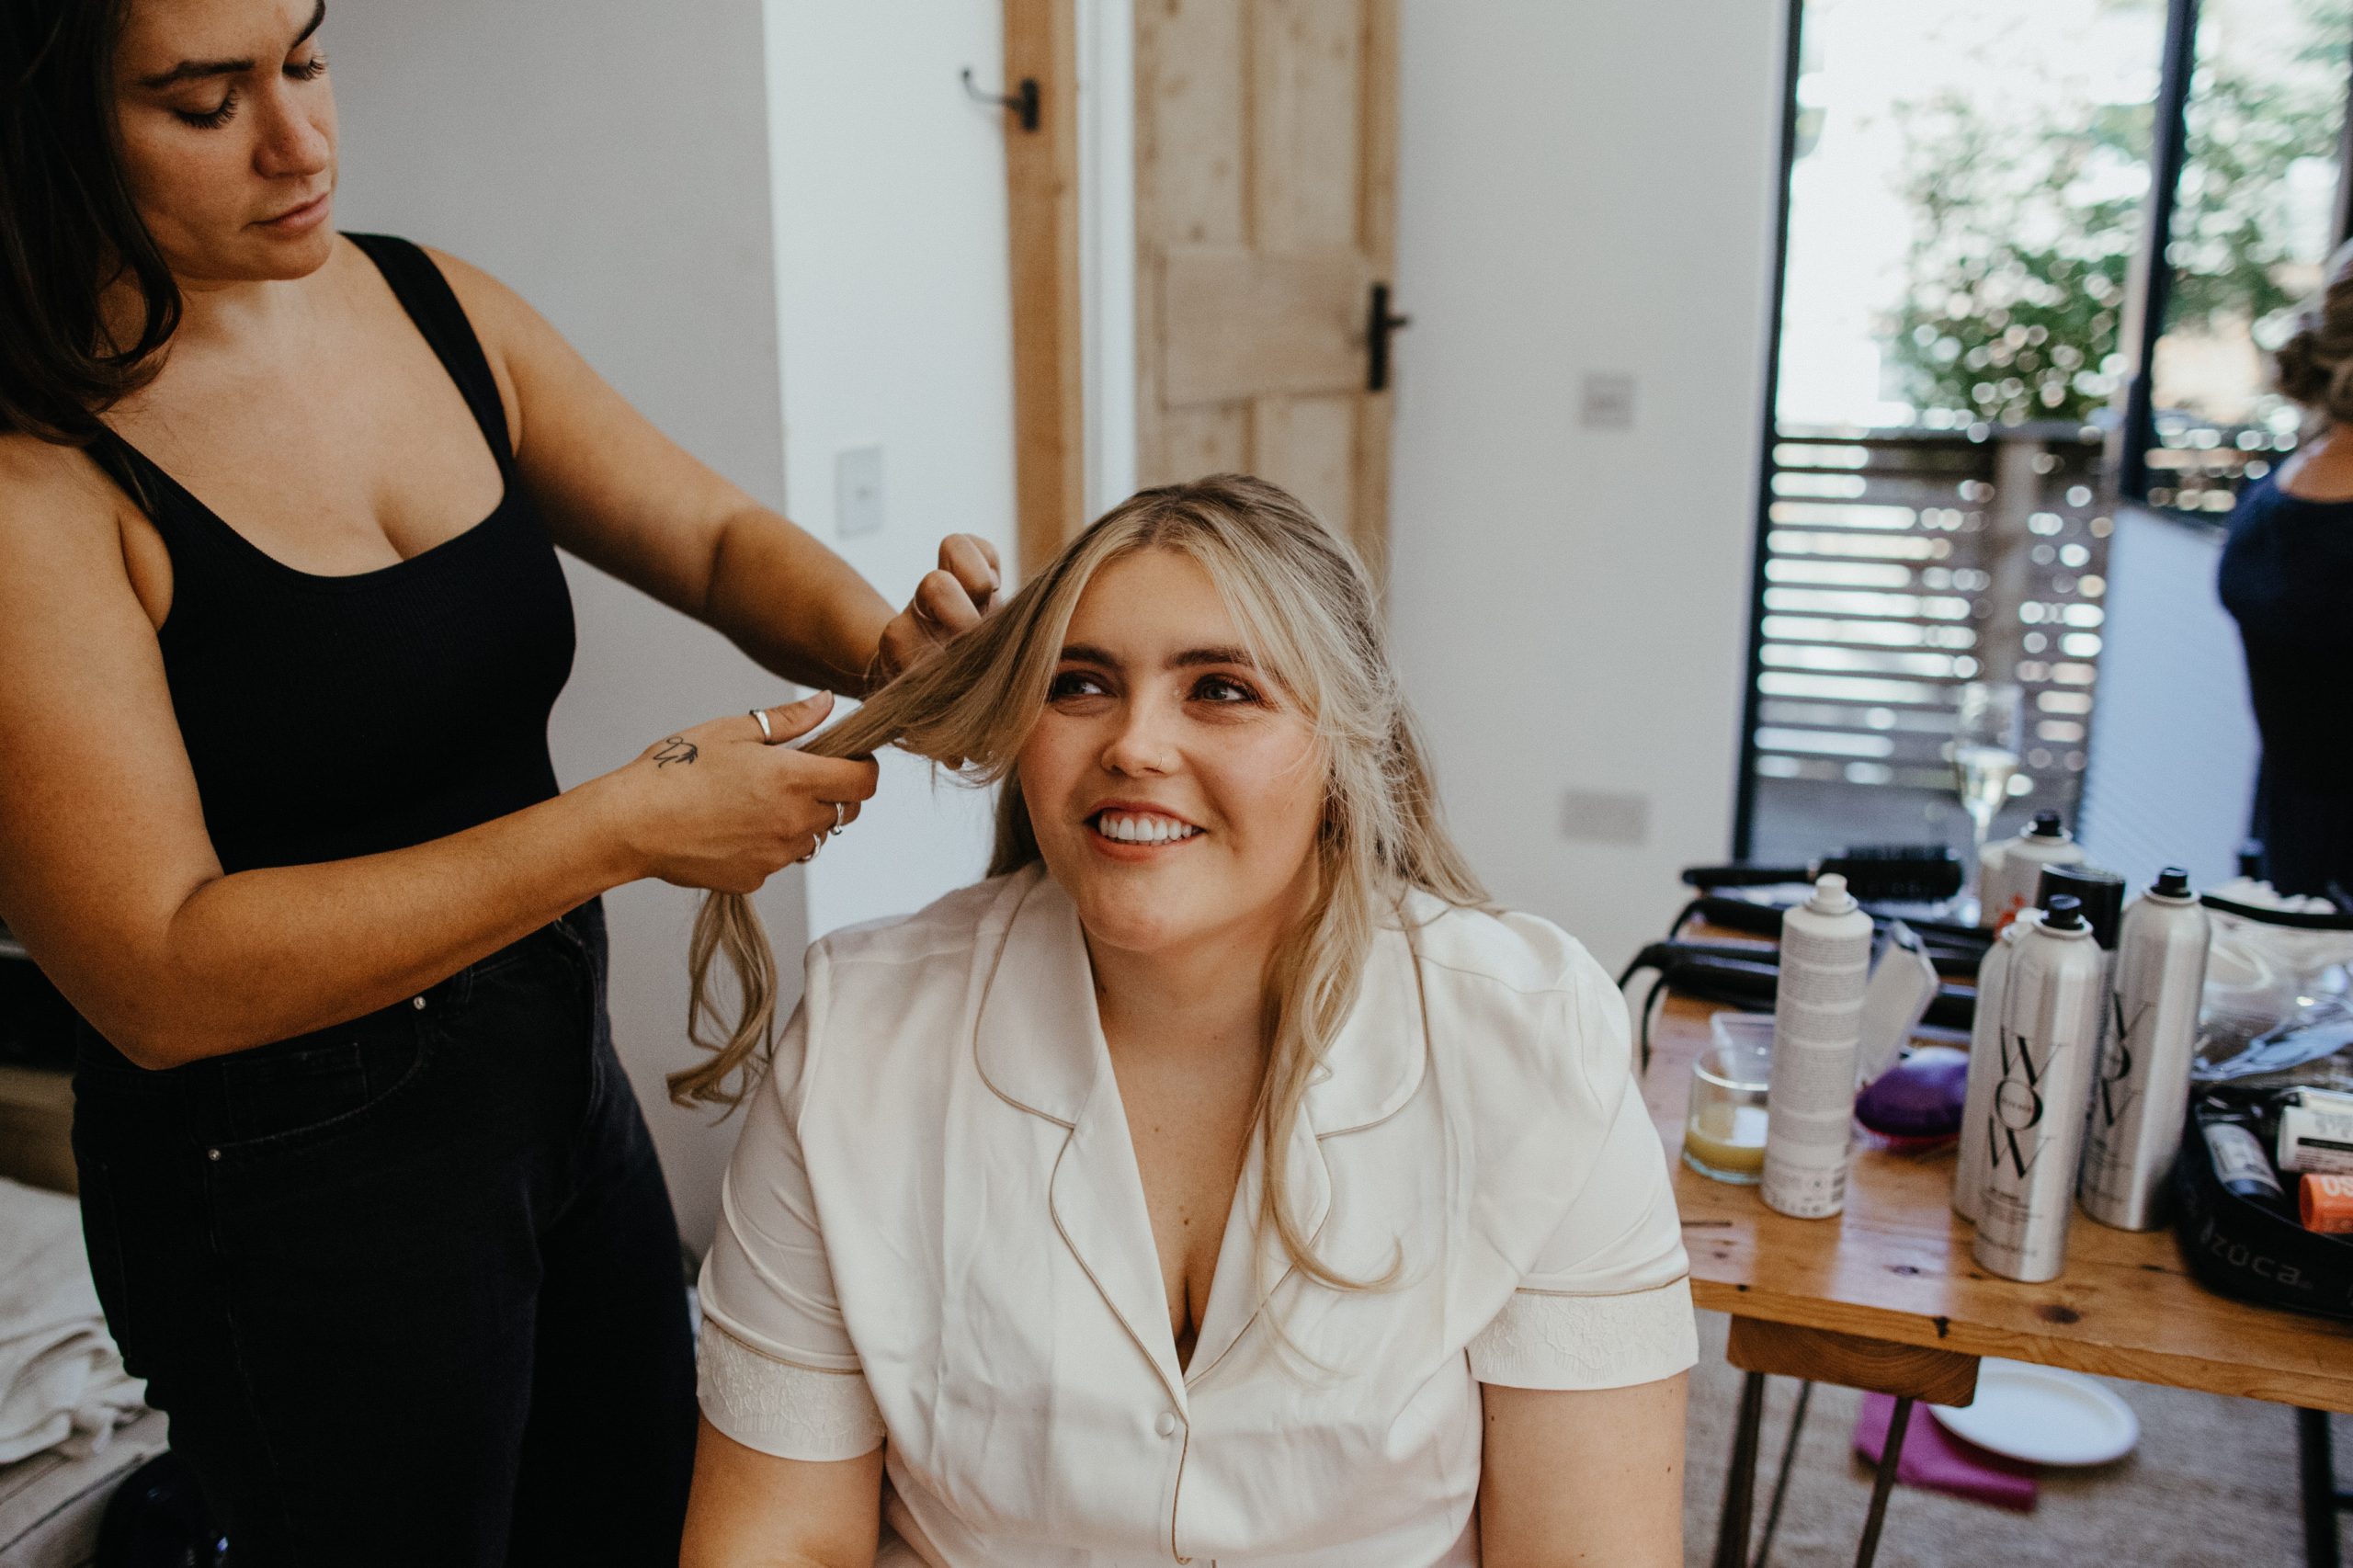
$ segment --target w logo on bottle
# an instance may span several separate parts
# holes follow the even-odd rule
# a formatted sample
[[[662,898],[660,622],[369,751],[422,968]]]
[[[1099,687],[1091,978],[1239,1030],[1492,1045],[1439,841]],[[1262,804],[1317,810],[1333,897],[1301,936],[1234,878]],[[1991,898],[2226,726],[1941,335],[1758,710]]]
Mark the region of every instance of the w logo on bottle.
[[[2032,1043],[2025,1034],[2005,1031],[2001,1038],[2002,1073],[1988,1116],[1987,1139],[1989,1166],[1997,1173],[2006,1166],[2022,1181],[2041,1153],[2042,1142],[2040,1131],[2047,1108],[2042,1090],[2052,1064],[2069,1049],[2063,1045],[2049,1045],[2038,1062]]]
[[[2004,1027],[1997,1038],[1999,1073],[1985,1112],[1989,1159],[1972,1255],[1983,1267],[2012,1279],[2037,1282],[2055,1277],[2062,1267],[2094,1070],[2098,1062],[2107,1007],[2105,960],[2075,895],[2059,893],[2047,900],[2045,918],[2023,937],[2003,994]]]
[[[2113,1129],[2128,1113],[2140,1095],[2141,1085],[2134,1081],[2135,1038],[2150,1009],[2146,1004],[2138,1009],[2128,1023],[2122,994],[2110,993],[2110,1031],[2109,1047],[2102,1060],[2095,1089],[2094,1112],[2102,1129]]]

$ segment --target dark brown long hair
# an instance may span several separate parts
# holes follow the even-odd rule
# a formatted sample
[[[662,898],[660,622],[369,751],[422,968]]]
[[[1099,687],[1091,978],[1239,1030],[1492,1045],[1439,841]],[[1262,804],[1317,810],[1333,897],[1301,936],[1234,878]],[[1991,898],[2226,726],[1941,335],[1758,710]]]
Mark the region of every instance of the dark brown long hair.
[[[102,432],[97,415],[154,376],[160,350],[178,324],[182,301],[167,265],[135,207],[122,163],[114,111],[115,51],[129,0],[6,0],[0,6],[0,433],[26,432],[57,443],[85,444]],[[101,302],[108,288],[127,278],[142,304],[137,331],[121,341],[108,332]]]

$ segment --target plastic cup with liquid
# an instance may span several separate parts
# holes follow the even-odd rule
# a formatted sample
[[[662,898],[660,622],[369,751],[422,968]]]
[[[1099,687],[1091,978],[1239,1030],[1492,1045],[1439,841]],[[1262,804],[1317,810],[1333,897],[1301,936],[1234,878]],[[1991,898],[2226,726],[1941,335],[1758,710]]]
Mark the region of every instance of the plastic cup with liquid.
[[[1774,1021],[1771,1015],[1717,1013],[1711,1024],[1710,1042],[1694,1061],[1683,1145],[1683,1163],[1701,1175],[1728,1183],[1753,1185],[1761,1180],[1765,1155],[1768,1098]]]

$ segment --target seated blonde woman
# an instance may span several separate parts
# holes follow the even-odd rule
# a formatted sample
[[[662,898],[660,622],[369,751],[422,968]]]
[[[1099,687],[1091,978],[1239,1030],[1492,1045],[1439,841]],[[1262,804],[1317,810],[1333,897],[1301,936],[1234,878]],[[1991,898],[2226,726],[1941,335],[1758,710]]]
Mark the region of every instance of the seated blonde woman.
[[[1003,785],[994,876],[905,919],[832,935],[808,952],[805,994],[752,1098],[702,1284],[701,1432],[684,1556],[687,1564],[1048,1568],[1199,1562],[1234,1568],[1679,1563],[1684,1374],[1697,1354],[1685,1256],[1660,1143],[1637,1096],[1620,995],[1580,944],[1539,917],[1492,911],[1443,830],[1361,567],[1292,498],[1261,481],[1229,476],[1142,494],[1095,525],[1001,611],[874,699],[836,744],[901,744]]]

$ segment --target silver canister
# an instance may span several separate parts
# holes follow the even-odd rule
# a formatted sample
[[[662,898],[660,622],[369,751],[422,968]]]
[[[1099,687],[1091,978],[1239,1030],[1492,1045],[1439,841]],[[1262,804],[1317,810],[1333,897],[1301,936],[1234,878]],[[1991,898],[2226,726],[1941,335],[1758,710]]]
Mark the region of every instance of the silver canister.
[[[2086,853],[2068,833],[2056,811],[2038,812],[2028,827],[2015,837],[1988,846],[1985,858],[1981,863],[1981,924],[1990,927],[2036,904],[2040,877],[2045,866],[2080,864]]]
[[[2063,1269],[2091,1081],[2097,1067],[2106,1002],[2106,962],[2076,899],[2063,895],[2052,898],[2042,920],[2021,939],[2006,983],[1998,1054],[2000,1073],[1985,1121],[1986,1172],[1973,1249],[1976,1263],[1993,1273],[2029,1283],[2052,1279]]]
[[[2156,1229],[2165,1221],[2169,1178],[2182,1136],[2211,935],[2211,924],[2180,868],[2169,868],[2123,915],[2108,1034],[2092,1095],[2077,1199],[2086,1215],[2104,1224],[2134,1232]]]
[[[1952,1202],[1955,1212],[1972,1223],[1977,1220],[1988,1165],[1985,1131],[1994,1092],[2001,1078],[2001,1027],[2003,996],[2018,942],[2041,918],[2040,909],[2026,909],[1998,933],[1981,962],[1976,987],[1964,1108],[1960,1132]]]
[[[1818,879],[1813,899],[1784,915],[1780,946],[1761,1195],[1768,1208],[1802,1218],[1829,1217],[1842,1211],[1850,1154],[1858,1061],[1873,929],[1871,921],[1847,892],[1844,877],[1832,872]]]

